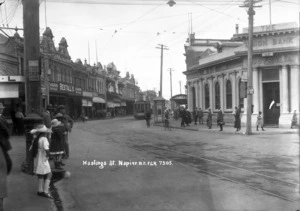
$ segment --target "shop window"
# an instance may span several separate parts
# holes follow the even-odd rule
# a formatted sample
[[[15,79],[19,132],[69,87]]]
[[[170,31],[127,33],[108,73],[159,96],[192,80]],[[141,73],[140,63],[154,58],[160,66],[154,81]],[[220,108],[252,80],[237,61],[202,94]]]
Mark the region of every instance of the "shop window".
[[[226,85],[226,108],[228,109],[232,109],[232,88],[231,81],[229,80],[227,80]]]
[[[209,98],[210,98],[209,93],[209,86],[207,83],[205,86],[205,109],[208,109],[210,105]]]
[[[218,82],[215,84],[215,109],[219,109],[220,107],[220,86]]]

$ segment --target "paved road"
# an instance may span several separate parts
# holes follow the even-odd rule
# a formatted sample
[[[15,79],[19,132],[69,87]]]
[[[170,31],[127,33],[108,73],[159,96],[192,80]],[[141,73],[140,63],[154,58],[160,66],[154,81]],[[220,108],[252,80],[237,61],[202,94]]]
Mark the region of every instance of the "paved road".
[[[166,131],[161,127],[145,128],[145,122],[127,118],[81,123],[77,123],[70,137],[71,155],[66,167],[72,174],[70,179],[64,179],[55,184],[57,188],[66,210],[131,210],[155,211],[166,210],[291,210],[296,210],[298,205],[295,201],[299,200],[299,142],[296,134],[246,136],[207,132],[178,130]]]

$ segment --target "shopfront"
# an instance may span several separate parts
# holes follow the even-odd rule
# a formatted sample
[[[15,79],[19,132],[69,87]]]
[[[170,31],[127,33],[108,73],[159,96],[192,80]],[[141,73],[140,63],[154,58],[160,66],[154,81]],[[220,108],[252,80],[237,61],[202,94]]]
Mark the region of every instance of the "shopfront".
[[[106,104],[104,96],[98,96],[95,92],[92,99],[93,105],[94,117],[97,118],[105,118],[106,116]]]
[[[82,114],[88,117],[89,118],[93,118],[93,114],[92,110],[93,102],[92,103],[93,93],[91,92],[83,91],[82,94]]]

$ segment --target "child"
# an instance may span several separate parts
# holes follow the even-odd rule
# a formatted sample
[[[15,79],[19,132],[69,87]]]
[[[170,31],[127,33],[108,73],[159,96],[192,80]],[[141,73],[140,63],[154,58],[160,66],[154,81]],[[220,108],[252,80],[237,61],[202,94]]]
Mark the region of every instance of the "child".
[[[33,141],[32,148],[32,153],[34,160],[34,168],[33,173],[35,173],[38,177],[38,190],[37,195],[40,196],[52,199],[53,198],[49,192],[49,187],[52,175],[50,165],[48,160],[49,158],[49,143],[47,137],[47,133],[51,133],[51,129],[47,129],[45,125],[40,125],[35,129],[34,129],[29,132],[35,136],[35,137]]]
[[[264,131],[265,131],[263,127],[263,118],[262,113],[263,112],[259,111],[259,115],[257,117],[257,121],[256,125],[257,129],[256,129],[258,132],[258,127],[261,126],[263,132]]]

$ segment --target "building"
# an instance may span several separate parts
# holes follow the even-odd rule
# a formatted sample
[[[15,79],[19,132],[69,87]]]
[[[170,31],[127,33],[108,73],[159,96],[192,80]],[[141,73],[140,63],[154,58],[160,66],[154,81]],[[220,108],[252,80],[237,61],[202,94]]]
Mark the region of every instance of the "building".
[[[184,73],[187,79],[188,101],[188,105],[189,111],[199,106],[206,112],[210,107],[214,113],[219,107],[225,112],[225,121],[232,122],[232,116],[235,106],[241,105],[242,109],[242,123],[246,124],[247,96],[247,89],[246,91],[248,60],[247,54],[248,38],[248,32],[245,28],[242,33],[236,33],[230,40],[195,39],[194,35],[191,35],[185,45],[187,70]],[[253,91],[253,105],[252,124],[255,124],[258,112],[262,111],[265,124],[282,127],[290,127],[292,115],[295,109],[299,115],[299,28],[296,23],[285,23],[283,24],[276,24],[269,26],[260,26],[254,27],[253,42]]]
[[[24,112],[25,110],[25,82],[23,60],[24,62],[23,40],[16,31],[15,35],[11,37],[4,34],[0,34],[0,102],[6,107],[4,115],[10,118],[10,111],[16,109],[16,107],[21,107]]]
[[[109,116],[113,117],[119,115],[124,114],[125,110],[124,107],[124,103],[122,100],[122,92],[125,85],[122,81],[120,75],[120,71],[118,71],[114,63],[112,62],[105,67],[106,75],[106,87],[107,93],[106,91],[107,99],[107,111]]]
[[[41,39],[40,49],[41,53],[41,71],[42,69],[41,78],[41,86],[42,90],[43,106],[44,107],[49,104],[51,104],[55,107],[60,105],[64,105],[71,116],[75,118],[75,110],[77,112],[76,105],[78,105],[80,100],[78,97],[81,93],[75,91],[73,76],[73,63],[70,56],[68,52],[68,45],[66,39],[62,38],[59,44],[59,48],[56,48],[53,39],[53,35],[51,29],[47,27]]]
[[[129,72],[126,72],[126,75],[122,80],[125,85],[122,94],[122,99],[124,102],[126,107],[125,107],[127,116],[128,115],[133,115],[134,109],[134,103],[138,100],[139,92],[140,88],[136,85],[136,82],[133,74],[130,76]]]
[[[78,59],[74,62],[72,61],[68,51],[68,44],[65,38],[61,39],[58,47],[55,47],[52,31],[48,26],[40,38],[40,72],[41,90],[40,90],[43,108],[50,104],[55,108],[61,105],[65,106],[71,117],[77,119],[82,115],[92,118],[104,118],[108,115],[111,116],[133,114],[133,108],[134,102],[142,97],[140,89],[137,85],[133,75],[130,77],[128,72],[125,78],[122,78],[114,63],[109,63],[104,69],[100,63],[92,66]],[[24,62],[23,56],[24,46],[24,41],[17,32],[11,37],[7,35],[0,34],[0,101],[6,107],[4,115],[10,118],[10,111],[20,106],[25,114],[26,106]]]

